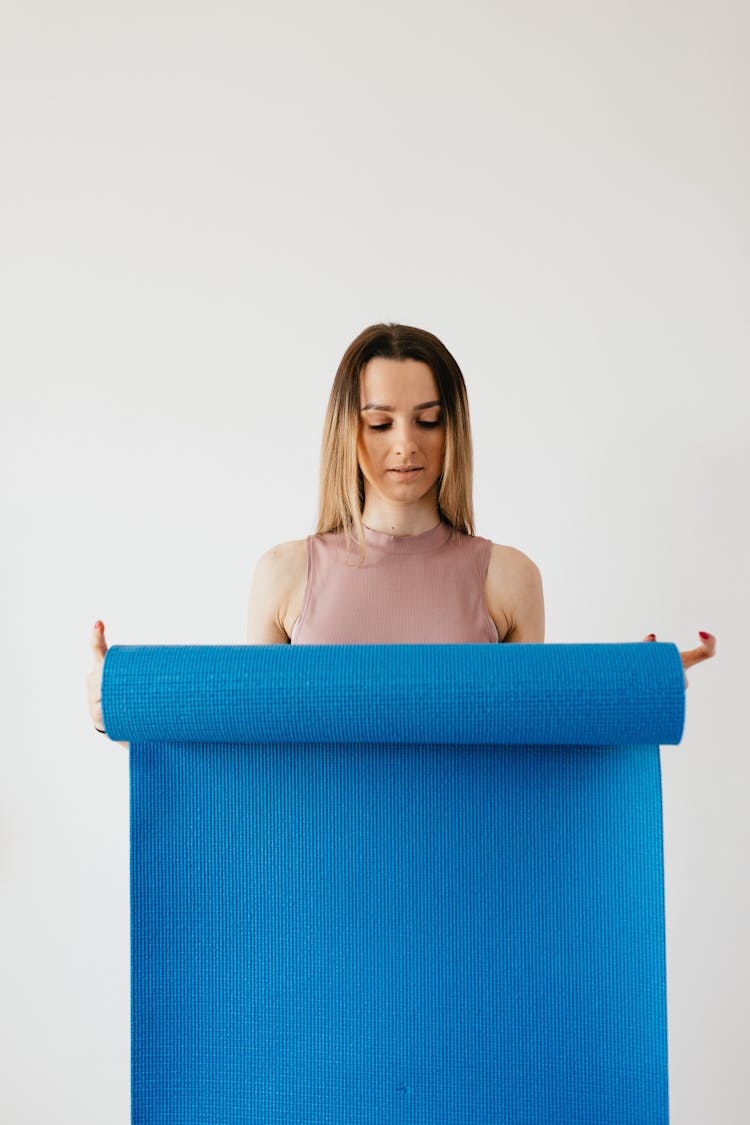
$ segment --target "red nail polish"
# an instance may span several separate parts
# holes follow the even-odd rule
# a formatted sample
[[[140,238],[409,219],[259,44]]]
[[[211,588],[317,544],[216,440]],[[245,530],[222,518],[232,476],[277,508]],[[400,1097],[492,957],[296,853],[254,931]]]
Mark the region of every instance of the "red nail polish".
[[[656,640],[655,633],[654,635],[653,633],[648,635],[648,640],[652,640],[654,641]]]
[[[102,629],[103,631],[104,627],[103,623],[99,620],[97,620],[94,625],[94,629]]]
[[[702,639],[709,639],[710,635],[710,634],[706,632],[701,631],[700,630],[699,635]]]

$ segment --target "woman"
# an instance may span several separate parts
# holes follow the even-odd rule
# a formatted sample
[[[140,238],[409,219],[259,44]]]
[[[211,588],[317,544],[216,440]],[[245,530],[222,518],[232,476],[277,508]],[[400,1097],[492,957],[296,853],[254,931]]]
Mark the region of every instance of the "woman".
[[[248,644],[323,643],[542,643],[544,639],[544,604],[540,570],[524,552],[474,535],[472,493],[472,447],[466,386],[457,362],[438,338],[425,330],[397,324],[377,324],[366,329],[350,344],[341,361],[329,398],[322,445],[320,498],[317,534],[275,546],[261,557],[255,570],[248,607]],[[94,667],[88,679],[89,712],[96,727],[103,731],[101,708],[101,670],[107,649],[102,622],[96,623],[92,640]],[[684,669],[713,655],[716,638],[701,632],[701,646],[681,654]]]

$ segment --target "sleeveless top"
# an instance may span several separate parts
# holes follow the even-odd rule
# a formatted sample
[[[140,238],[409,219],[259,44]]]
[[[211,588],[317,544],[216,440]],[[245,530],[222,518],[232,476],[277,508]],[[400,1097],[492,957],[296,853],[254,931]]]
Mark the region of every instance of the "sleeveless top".
[[[307,577],[301,612],[292,629],[291,644],[497,643],[501,638],[485,604],[484,585],[492,548],[491,540],[458,532],[442,519],[434,528],[415,536],[398,536],[364,527],[366,560],[360,567],[358,543],[341,530],[307,536]]]

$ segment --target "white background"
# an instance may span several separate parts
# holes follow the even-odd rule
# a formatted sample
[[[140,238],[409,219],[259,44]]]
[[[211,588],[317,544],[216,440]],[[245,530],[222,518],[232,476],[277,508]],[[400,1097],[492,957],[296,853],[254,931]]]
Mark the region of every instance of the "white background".
[[[635,641],[649,632],[687,649],[703,628],[718,635],[718,656],[691,672],[684,742],[663,749],[671,1106],[674,1125],[738,1125],[745,1122],[748,985],[747,647],[750,106],[748,5],[741,1],[514,3],[414,0],[264,3],[27,1],[4,3],[0,19],[2,455],[6,502],[2,522],[3,682],[0,846],[3,1037],[0,1117],[5,1125],[125,1125],[129,1121],[128,754],[91,730],[83,697],[92,622],[104,619],[109,643],[243,644],[251,570],[267,547],[314,531],[320,435],[328,392],[344,348],[367,325],[386,319],[424,327],[441,337],[463,368],[473,414],[478,534],[524,549],[543,570],[549,642]]]

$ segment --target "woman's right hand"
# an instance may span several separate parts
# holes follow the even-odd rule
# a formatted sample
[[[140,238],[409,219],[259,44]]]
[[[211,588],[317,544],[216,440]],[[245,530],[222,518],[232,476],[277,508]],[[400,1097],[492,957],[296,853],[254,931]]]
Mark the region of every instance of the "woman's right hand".
[[[93,667],[87,678],[87,696],[89,713],[95,728],[102,732],[106,733],[102,715],[101,698],[102,677],[104,661],[107,650],[104,632],[104,625],[101,621],[97,621],[94,627],[91,642],[93,653]]]

